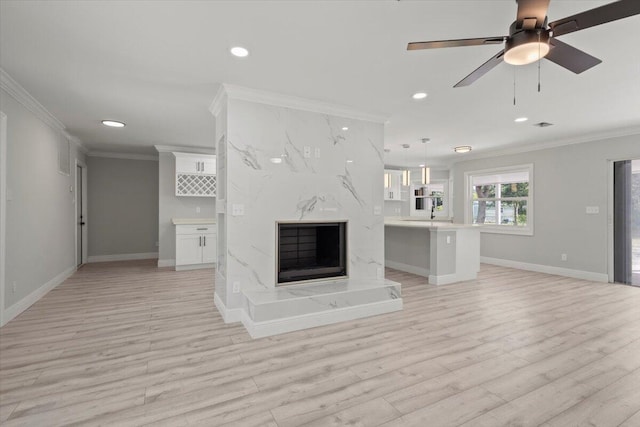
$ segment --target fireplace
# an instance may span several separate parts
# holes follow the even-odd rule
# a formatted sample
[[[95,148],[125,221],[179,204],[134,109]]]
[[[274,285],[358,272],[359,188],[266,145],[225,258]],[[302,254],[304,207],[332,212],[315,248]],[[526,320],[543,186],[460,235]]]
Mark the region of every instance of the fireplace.
[[[294,282],[347,276],[346,243],[347,224],[344,220],[340,222],[284,222],[276,224],[278,237],[277,244],[277,284],[280,285]]]

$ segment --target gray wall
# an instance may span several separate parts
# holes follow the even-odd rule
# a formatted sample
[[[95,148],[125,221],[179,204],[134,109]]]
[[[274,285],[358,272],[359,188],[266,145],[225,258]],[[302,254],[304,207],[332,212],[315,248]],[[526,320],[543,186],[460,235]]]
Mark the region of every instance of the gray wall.
[[[7,188],[13,199],[7,202],[6,238],[5,307],[10,307],[58,276],[75,267],[75,218],[74,195],[69,188],[75,189],[74,172],[76,157],[84,161],[84,156],[71,143],[71,156],[72,174],[68,176],[58,173],[58,146],[67,139],[60,131],[51,127],[43,122],[4,91],[0,89],[0,108],[7,116]],[[11,289],[14,281],[17,287],[15,292]]]
[[[607,250],[608,238],[607,212],[608,208],[608,159],[640,158],[640,135],[634,135],[559,147],[555,148],[456,163],[453,168],[454,178],[454,222],[464,223],[464,172],[530,163],[534,163],[534,236],[528,236],[481,233],[481,256],[603,274],[607,274],[608,254]],[[596,215],[585,215],[585,206],[598,206],[600,214]],[[568,255],[568,261],[561,261],[562,252]]]
[[[215,218],[215,198],[201,197],[175,197],[175,156],[171,153],[159,153],[159,167],[158,171],[159,195],[158,227],[159,245],[159,265],[172,265],[171,263],[175,261],[175,228],[171,222],[171,218]],[[200,213],[196,212],[198,207],[200,207]]]
[[[88,157],[87,163],[88,169],[88,245],[89,257],[105,255],[115,255],[157,252],[156,242],[158,241],[158,161],[108,158],[98,157]]]

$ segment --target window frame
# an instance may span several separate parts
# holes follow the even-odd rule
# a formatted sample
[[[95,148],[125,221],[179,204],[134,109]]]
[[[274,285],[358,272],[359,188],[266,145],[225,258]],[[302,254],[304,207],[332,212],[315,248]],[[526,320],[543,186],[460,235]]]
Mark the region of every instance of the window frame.
[[[465,224],[473,225],[479,227],[481,232],[500,234],[508,234],[534,236],[534,164],[525,164],[464,172],[465,187],[464,220]],[[510,197],[506,200],[500,197],[494,197],[482,200],[492,200],[497,202],[508,201],[527,201],[527,226],[523,227],[510,225],[494,224],[474,224],[472,216],[473,212],[472,206],[474,201],[473,196],[473,186],[472,182],[474,177],[491,175],[505,173],[512,173],[515,172],[527,172],[529,176],[528,185],[528,197]]]

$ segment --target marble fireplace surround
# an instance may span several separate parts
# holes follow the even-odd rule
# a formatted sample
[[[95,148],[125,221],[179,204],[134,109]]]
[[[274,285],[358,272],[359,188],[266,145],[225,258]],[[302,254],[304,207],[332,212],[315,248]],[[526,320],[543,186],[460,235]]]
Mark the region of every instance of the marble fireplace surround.
[[[219,196],[217,201],[218,255],[215,284],[215,303],[226,322],[241,321],[254,338],[394,311],[402,309],[401,286],[384,278],[383,157],[384,119],[338,106],[234,86],[223,85],[211,108],[216,120],[216,130]],[[348,277],[277,286],[276,246],[278,222],[331,222],[348,221],[347,240],[347,266]]]

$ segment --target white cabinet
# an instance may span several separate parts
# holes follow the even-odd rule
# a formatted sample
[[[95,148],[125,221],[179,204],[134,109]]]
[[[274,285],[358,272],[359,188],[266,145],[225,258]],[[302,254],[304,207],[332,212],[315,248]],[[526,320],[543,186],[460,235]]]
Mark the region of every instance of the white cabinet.
[[[174,152],[176,171],[176,196],[201,197],[215,197],[217,184],[216,173],[216,155],[210,155]]]
[[[425,185],[412,185],[410,189],[410,216],[421,216],[428,217],[432,219],[436,218],[440,219],[449,217],[448,210],[449,201],[448,190],[448,181],[443,180],[441,181],[433,181],[429,184]]]
[[[401,196],[402,180],[402,171],[394,170],[384,170],[384,200],[391,201],[398,201],[402,200]]]
[[[200,225],[176,225],[176,270],[192,269],[197,268],[208,268],[214,266],[217,256],[216,249],[217,245],[216,224],[202,224]]]

